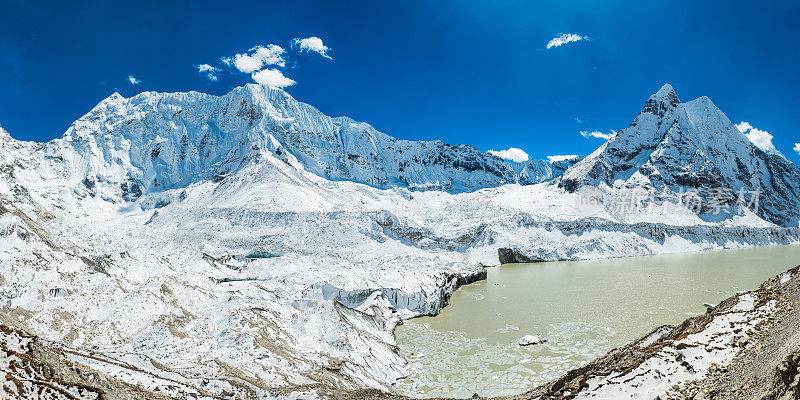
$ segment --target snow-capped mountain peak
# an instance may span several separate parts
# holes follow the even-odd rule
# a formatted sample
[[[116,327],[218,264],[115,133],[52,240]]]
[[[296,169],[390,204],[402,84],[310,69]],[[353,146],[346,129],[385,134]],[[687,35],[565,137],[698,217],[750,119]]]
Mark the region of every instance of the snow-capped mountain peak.
[[[800,169],[783,158],[767,154],[753,145],[709,98],[704,96],[682,104],[673,88],[667,84],[647,100],[643,109],[632,123],[599,149],[566,171],[558,184],[569,191],[577,190],[580,186],[605,184],[609,186],[641,187],[658,190],[698,190],[707,195],[721,190],[727,193],[756,192],[762,193],[759,215],[769,221],[786,226],[797,226],[800,215],[798,208],[800,204]],[[726,200],[736,201],[732,194]]]
[[[677,95],[672,85],[666,82],[657,92],[650,96],[650,99],[659,99],[668,100],[671,102],[674,100],[676,104],[679,103]]]
[[[650,97],[652,99],[673,99],[673,98],[677,99],[678,95],[675,93],[675,89],[669,83],[665,83],[657,92],[653,93]]]
[[[222,96],[215,96],[197,92],[177,93],[144,92],[126,99],[116,91],[71,125],[61,138],[46,144],[46,154],[64,163],[49,163],[55,172],[77,186],[86,185],[103,192],[103,198],[115,201],[133,201],[145,194],[182,187],[208,179],[221,180],[254,162],[262,163],[262,169],[278,163],[291,166],[295,174],[312,173],[326,179],[354,181],[381,188],[399,186],[419,190],[437,189],[460,192],[512,183],[530,184],[553,178],[553,171],[547,161],[531,160],[521,165],[508,162],[467,145],[451,145],[436,141],[399,140],[378,131],[368,124],[345,117],[328,117],[312,106],[298,101],[283,90],[249,83]]]
[[[676,93],[671,85],[667,83],[660,88],[658,92],[649,97],[641,113],[650,113],[662,117],[667,113],[675,109],[680,103],[680,101]]]

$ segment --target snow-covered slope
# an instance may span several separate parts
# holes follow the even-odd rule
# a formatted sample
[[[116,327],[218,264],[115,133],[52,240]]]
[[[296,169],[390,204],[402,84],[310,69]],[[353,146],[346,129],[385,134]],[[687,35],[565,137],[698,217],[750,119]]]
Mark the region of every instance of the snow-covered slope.
[[[65,154],[71,164],[69,172],[76,179],[97,179],[98,183],[119,185],[122,199],[133,199],[142,193],[183,186],[204,179],[225,177],[240,168],[260,151],[268,151],[288,164],[298,166],[327,179],[356,181],[383,188],[399,185],[412,188],[463,191],[517,182],[520,166],[465,145],[454,146],[437,141],[428,142],[399,140],[379,132],[369,125],[343,117],[330,118],[309,105],[297,101],[282,90],[249,84],[220,97],[193,92],[164,94],[148,92],[126,99],[115,93],[73,124],[60,140],[49,145],[54,154]],[[547,162],[530,162],[525,165],[524,179],[525,183],[537,183],[553,177]]]
[[[800,169],[780,155],[766,153],[751,143],[706,96],[682,104],[672,87],[667,84],[647,100],[643,109],[631,124],[586,158],[567,170],[562,176],[559,186],[569,191],[576,191],[580,186],[604,184],[615,187],[638,187],[676,192],[689,189],[697,190],[704,203],[700,213],[707,213],[713,206],[712,202],[735,205],[740,192],[750,204],[754,193],[759,190],[757,214],[766,220],[784,226],[797,227],[800,220]]]
[[[484,266],[498,264],[500,252],[521,258],[548,260],[608,257],[800,242],[798,229],[781,229],[746,211],[721,221],[707,221],[679,205],[668,215],[645,209],[630,213],[607,212],[585,219],[577,205],[579,196],[547,183],[524,185],[504,182],[534,183],[558,173],[560,167],[536,160],[513,165],[469,147],[395,140],[355,121],[327,118],[279,90],[247,85],[219,98],[198,93],[170,94],[145,93],[127,100],[113,95],[72,125],[62,138],[44,144],[18,141],[0,129],[0,322],[79,350],[71,359],[131,384],[162,393],[201,393],[228,398],[264,398],[297,390],[349,390],[366,386],[391,390],[391,384],[407,372],[391,331],[401,318],[439,312],[457,286],[485,276]],[[413,190],[446,187],[453,190]]]

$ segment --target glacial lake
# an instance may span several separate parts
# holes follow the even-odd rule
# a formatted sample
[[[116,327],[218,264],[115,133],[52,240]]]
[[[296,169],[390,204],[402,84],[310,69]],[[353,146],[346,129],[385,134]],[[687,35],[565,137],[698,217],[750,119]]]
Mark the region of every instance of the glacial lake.
[[[454,292],[450,303],[439,316],[410,319],[395,330],[401,353],[409,360],[409,377],[398,382],[397,389],[404,394],[415,397],[469,397],[476,393],[485,396],[518,394],[558,377],[569,370],[583,365],[615,348],[633,341],[660,325],[679,323],[688,318],[705,312],[704,303],[715,304],[737,292],[755,289],[765,280],[800,264],[800,245],[791,245],[598,260],[520,264],[508,264],[488,269],[488,279],[465,286]],[[523,347],[517,343],[524,335],[540,335],[547,343]]]

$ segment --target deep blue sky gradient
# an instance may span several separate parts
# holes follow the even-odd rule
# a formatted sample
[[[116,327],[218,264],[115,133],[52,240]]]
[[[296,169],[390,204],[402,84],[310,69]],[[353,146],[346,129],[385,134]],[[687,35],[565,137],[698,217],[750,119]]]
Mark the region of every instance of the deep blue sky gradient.
[[[59,137],[70,124],[115,90],[127,97],[142,91],[201,91],[219,95],[251,80],[247,74],[222,73],[218,82],[211,82],[199,75],[192,65],[210,63],[257,45],[276,44],[288,49],[292,37],[319,36],[331,49],[332,62],[313,54],[289,52],[290,67],[283,74],[299,82],[286,91],[331,116],[347,115],[398,138],[440,140],[455,144],[471,144],[483,150],[519,147],[538,159],[552,154],[587,154],[602,142],[579,136],[579,130],[611,130],[627,126],[649,95],[669,81],[684,101],[707,94],[735,123],[743,120],[774,135],[774,143],[790,160],[800,161],[791,148],[799,139],[800,105],[800,2],[692,1],[430,1],[418,2],[350,1],[208,2],[162,1],[35,2],[3,0],[0,15],[0,124],[18,139],[44,141]],[[545,50],[546,43],[561,32],[587,35],[592,39]],[[142,82],[135,86],[126,81],[130,73]]]

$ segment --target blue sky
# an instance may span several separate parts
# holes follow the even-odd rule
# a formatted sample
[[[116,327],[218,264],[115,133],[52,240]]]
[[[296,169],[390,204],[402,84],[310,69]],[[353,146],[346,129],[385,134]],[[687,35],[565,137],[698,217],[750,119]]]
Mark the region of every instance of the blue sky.
[[[277,70],[259,78],[288,78],[296,83],[285,88],[290,94],[332,116],[347,115],[398,138],[440,140],[456,144],[471,144],[483,150],[518,147],[537,159],[556,154],[587,154],[602,143],[602,139],[582,137],[580,131],[608,131],[628,126],[648,96],[668,81],[684,101],[707,94],[735,123],[744,121],[774,137],[772,143],[792,161],[800,161],[792,148],[800,139],[797,129],[800,105],[800,31],[798,2],[782,2],[614,1],[513,1],[339,2],[287,1],[249,4],[232,1],[203,3],[172,1],[50,3],[5,0],[0,21],[0,124],[18,139],[43,141],[59,137],[71,123],[115,90],[127,97],[142,91],[201,91],[218,95],[254,79],[219,59],[246,53],[255,46],[264,46],[264,69]],[[320,37],[329,57],[311,50],[302,51],[293,38]],[[562,33],[589,38],[547,48],[547,44]],[[269,58],[269,44],[282,47],[283,68]],[[203,63],[219,69],[214,82],[195,68]]]

